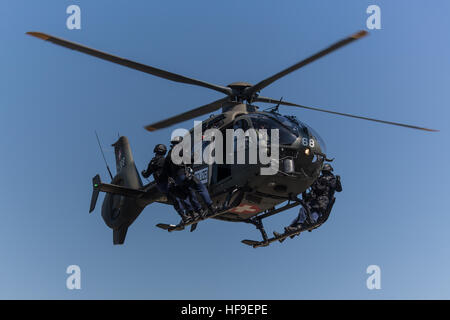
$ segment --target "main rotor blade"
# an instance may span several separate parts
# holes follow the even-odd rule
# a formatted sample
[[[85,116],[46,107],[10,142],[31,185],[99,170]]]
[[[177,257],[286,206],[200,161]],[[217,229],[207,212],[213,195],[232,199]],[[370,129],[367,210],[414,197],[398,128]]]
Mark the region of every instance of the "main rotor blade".
[[[145,129],[149,131],[153,131],[168,127],[177,123],[184,121],[189,120],[202,115],[213,112],[220,108],[222,104],[228,101],[228,97],[226,97],[208,104],[191,110],[161,121],[145,126]]]
[[[246,89],[247,96],[251,97],[257,92],[266,87],[277,80],[287,75],[292,72],[297,70],[340,48],[350,43],[367,35],[369,33],[363,30],[337,42],[315,54],[301,61],[266,79],[261,81],[255,85]]]
[[[93,49],[79,44],[38,32],[27,32],[27,34],[46,41],[74,50],[102,59],[143,72],[162,78],[169,80],[203,87],[224,93],[228,95],[232,92],[230,88],[205,82],[203,81],[190,78],[184,76],[146,65],[129,60]]]
[[[381,123],[398,126],[421,130],[433,132],[438,132],[439,130],[432,129],[406,124],[388,121],[371,118],[333,111],[312,107],[310,107],[284,101],[280,101],[275,99],[264,97],[258,96],[254,101],[267,103],[271,103],[297,107],[311,110],[323,112],[337,115],[360,119]]]

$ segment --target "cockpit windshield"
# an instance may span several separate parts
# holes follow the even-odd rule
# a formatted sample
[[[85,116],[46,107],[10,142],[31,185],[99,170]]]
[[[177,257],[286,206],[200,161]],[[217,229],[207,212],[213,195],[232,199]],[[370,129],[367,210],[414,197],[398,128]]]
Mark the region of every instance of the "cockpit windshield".
[[[301,135],[301,132],[300,132],[302,128],[299,127],[299,125],[301,125],[295,118],[291,118],[278,114],[274,114],[273,117],[282,124],[293,132],[297,137]]]
[[[297,136],[292,130],[291,128],[285,126],[277,120],[264,114],[256,114],[252,114],[248,115],[250,119],[255,130],[266,129],[270,138],[270,129],[279,129],[279,143],[281,144],[290,145],[296,140]]]
[[[326,149],[325,142],[315,130],[306,124],[300,121],[294,116],[286,116],[276,113],[256,113],[252,114],[248,114],[248,119],[252,122],[253,128],[257,130],[262,129],[267,129],[270,137],[270,129],[279,129],[279,144],[290,145],[298,138],[306,138],[309,145],[312,138],[315,142],[312,144],[317,143],[321,153],[326,153]]]
[[[291,134],[297,137],[306,137],[310,140],[312,138],[316,140],[319,145],[321,153],[326,153],[326,146],[324,140],[320,136],[313,128],[306,124],[300,121],[294,116],[286,116],[276,113],[274,113],[267,116],[274,119],[285,128],[289,130]],[[280,137],[282,136],[280,132]],[[281,144],[281,138],[280,139]]]

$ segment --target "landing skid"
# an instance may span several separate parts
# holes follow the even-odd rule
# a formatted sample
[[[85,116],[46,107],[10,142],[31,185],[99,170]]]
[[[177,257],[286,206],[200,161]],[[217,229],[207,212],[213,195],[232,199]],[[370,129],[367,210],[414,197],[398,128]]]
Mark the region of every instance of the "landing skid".
[[[197,224],[202,221],[208,219],[213,218],[222,214],[239,205],[243,198],[245,190],[235,187],[233,187],[229,192],[226,199],[222,206],[222,208],[212,215],[210,214],[203,218],[198,218],[188,223],[181,223],[177,225],[160,223],[156,225],[158,227],[169,232],[175,231],[179,231],[184,230],[186,226],[191,226],[190,232],[193,232],[197,228]]]
[[[297,198],[291,199],[295,202],[292,204],[288,204],[281,208],[270,211],[262,215],[253,218],[246,222],[254,224],[261,233],[263,239],[262,241],[250,240],[246,239],[241,241],[242,243],[255,248],[268,246],[272,243],[278,241],[281,243],[287,238],[289,237],[293,238],[298,235],[302,232],[307,231],[311,231],[317,228],[323,224],[327,220],[335,201],[334,196],[329,204],[323,218],[316,223],[312,223],[310,219],[311,215],[309,209],[301,199]],[[266,232],[262,223],[262,219],[278,213],[285,210],[297,205],[302,205],[306,211],[308,219],[308,225],[305,227],[294,231],[288,232],[281,234],[274,232],[274,237],[268,238]]]
[[[202,221],[208,219],[213,218],[222,214],[228,211],[231,208],[227,208],[219,211],[211,215],[212,214],[210,214],[203,218],[198,218],[188,223],[181,223],[177,225],[160,223],[156,225],[158,227],[169,232],[176,231],[180,231],[184,230],[186,226],[191,226],[191,232],[193,232],[196,228],[197,224]]]
[[[292,238],[298,235],[302,232],[306,231],[310,231],[316,228],[321,224],[317,225],[316,223],[316,225],[298,230],[297,231],[289,232],[281,234],[274,234],[274,237],[261,241],[249,240],[242,240],[241,242],[245,244],[254,248],[269,246],[272,243],[278,241],[281,243],[287,238],[290,237]]]

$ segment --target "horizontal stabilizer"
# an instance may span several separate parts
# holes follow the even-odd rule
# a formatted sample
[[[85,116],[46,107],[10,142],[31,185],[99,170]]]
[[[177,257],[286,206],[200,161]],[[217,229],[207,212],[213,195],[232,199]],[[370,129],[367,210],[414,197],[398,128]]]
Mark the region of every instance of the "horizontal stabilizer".
[[[99,175],[97,174],[93,179],[93,191],[91,199],[90,208],[89,213],[91,213],[95,208],[98,197],[100,191],[103,192],[131,197],[136,198],[141,196],[145,194],[145,191],[126,187],[113,184],[102,183]]]
[[[141,196],[145,194],[145,191],[137,189],[134,189],[117,185],[100,183],[97,187],[99,191],[114,194],[122,195],[135,198]]]

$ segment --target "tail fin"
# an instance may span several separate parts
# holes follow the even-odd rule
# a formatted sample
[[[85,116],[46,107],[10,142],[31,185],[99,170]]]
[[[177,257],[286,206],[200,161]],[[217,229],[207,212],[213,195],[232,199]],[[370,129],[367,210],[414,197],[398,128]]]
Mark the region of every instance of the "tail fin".
[[[117,173],[111,184],[116,187],[112,189],[120,189],[116,186],[122,187],[121,192],[113,194],[114,190],[107,191],[102,207],[102,216],[106,224],[113,229],[113,240],[114,244],[123,244],[128,228],[145,208],[137,202],[137,198],[133,196],[132,191],[141,192],[143,185],[134,162],[128,139],[123,135],[113,145],[115,150],[116,166]]]
[[[142,182],[136,168],[134,161],[129,143],[128,138],[124,136],[122,136],[112,145],[115,149],[116,167],[117,175],[121,175],[124,180],[124,186],[137,189],[143,187]]]

